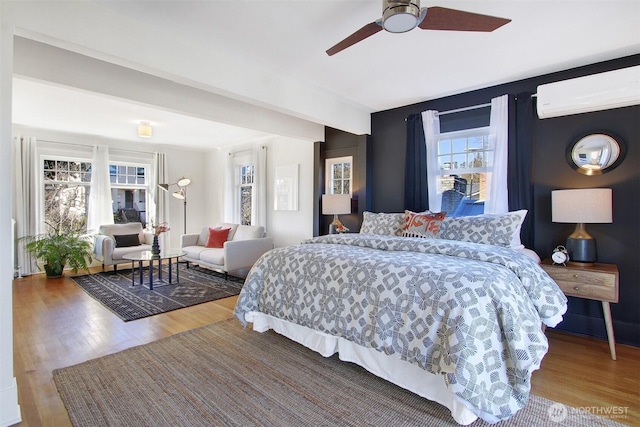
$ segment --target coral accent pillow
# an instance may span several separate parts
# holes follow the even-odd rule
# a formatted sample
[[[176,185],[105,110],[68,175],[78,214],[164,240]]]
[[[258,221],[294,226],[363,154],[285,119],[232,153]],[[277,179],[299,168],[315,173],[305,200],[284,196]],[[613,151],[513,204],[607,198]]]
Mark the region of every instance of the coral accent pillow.
[[[411,211],[405,210],[405,220],[402,235],[406,237],[436,238],[441,224],[446,214],[445,212],[434,213],[427,211],[428,212],[416,213]]]
[[[207,248],[222,248],[224,244],[228,239],[230,228],[209,228],[209,236],[207,242],[205,246]]]

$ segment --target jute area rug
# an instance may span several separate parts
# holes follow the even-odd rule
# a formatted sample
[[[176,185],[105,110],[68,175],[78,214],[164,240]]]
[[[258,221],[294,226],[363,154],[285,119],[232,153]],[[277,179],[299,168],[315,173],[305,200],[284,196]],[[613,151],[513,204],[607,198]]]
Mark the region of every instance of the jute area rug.
[[[101,303],[124,321],[130,321],[190,306],[239,294],[245,280],[229,276],[226,281],[223,274],[207,269],[192,265],[187,268],[183,262],[179,267],[179,282],[175,284],[175,270],[173,278],[174,284],[155,284],[152,291],[145,286],[148,282],[148,268],[144,269],[143,285],[139,285],[139,278],[136,267],[135,285],[132,287],[132,273],[130,269],[123,269],[116,272],[103,272],[70,278],[92,297]],[[168,278],[167,266],[163,266],[163,278]],[[156,270],[153,275],[158,275]]]
[[[55,370],[53,378],[74,426],[362,426],[457,426],[445,408],[402,389],[374,376],[356,365],[340,361],[336,356],[325,358],[273,332],[261,333],[242,329],[238,321],[234,319],[189,331],[148,344],[69,367]],[[616,426],[615,422],[565,408],[566,414],[561,422],[552,421],[550,416],[563,417],[556,407],[550,411],[555,402],[532,395],[530,403],[513,418],[497,426]],[[475,427],[489,425],[480,420],[471,425]]]

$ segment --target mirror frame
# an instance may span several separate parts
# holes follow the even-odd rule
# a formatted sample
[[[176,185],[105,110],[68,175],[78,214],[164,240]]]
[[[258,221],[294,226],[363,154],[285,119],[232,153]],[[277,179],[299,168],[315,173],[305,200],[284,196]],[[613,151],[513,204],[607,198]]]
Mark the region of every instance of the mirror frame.
[[[590,176],[599,175],[609,172],[617,167],[625,158],[627,149],[626,145],[620,136],[612,132],[604,130],[595,130],[591,131],[585,132],[574,138],[567,148],[566,153],[566,159],[568,163],[573,169],[582,174]],[[596,136],[600,136],[603,135],[613,140],[618,145],[619,151],[618,156],[612,164],[600,169],[595,169],[585,168],[575,163],[573,159],[573,152],[576,145],[585,139]]]

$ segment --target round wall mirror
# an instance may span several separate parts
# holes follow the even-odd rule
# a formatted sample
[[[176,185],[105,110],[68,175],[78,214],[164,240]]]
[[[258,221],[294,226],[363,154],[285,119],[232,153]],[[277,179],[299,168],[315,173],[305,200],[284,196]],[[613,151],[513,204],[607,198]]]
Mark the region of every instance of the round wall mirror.
[[[575,139],[569,146],[566,153],[569,164],[580,173],[587,175],[598,175],[610,171],[619,165],[623,159],[626,152],[626,148],[620,137],[608,131],[593,131],[582,135]]]

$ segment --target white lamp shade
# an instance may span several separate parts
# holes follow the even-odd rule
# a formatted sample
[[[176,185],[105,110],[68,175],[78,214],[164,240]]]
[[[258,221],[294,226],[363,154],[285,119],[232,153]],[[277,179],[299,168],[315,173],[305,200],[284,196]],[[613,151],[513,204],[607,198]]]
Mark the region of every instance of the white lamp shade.
[[[177,181],[177,185],[181,187],[183,187],[188,186],[191,182],[191,180],[189,178],[183,177]]]
[[[325,215],[332,215],[347,214],[351,213],[351,198],[350,194],[324,194],[322,197],[322,213]]]
[[[552,192],[552,221],[562,223],[612,223],[612,190],[604,188],[592,188],[586,189],[556,190]]]

